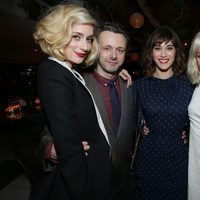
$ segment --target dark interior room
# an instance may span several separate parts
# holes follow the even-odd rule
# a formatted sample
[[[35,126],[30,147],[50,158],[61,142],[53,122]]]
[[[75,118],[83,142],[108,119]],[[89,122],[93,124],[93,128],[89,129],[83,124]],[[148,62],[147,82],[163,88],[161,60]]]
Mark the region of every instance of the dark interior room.
[[[97,21],[100,24],[106,21],[116,21],[124,27],[129,37],[129,43],[123,68],[127,69],[134,80],[143,75],[140,63],[140,58],[146,39],[153,30],[162,25],[167,25],[177,33],[180,38],[182,47],[187,57],[191,42],[193,37],[200,29],[200,25],[199,21],[200,17],[200,1],[196,0],[103,0],[0,0],[0,25],[1,29],[0,34],[0,89],[1,93],[0,98],[0,200],[28,200],[30,193],[43,175],[42,169],[43,165],[42,160],[39,156],[40,147],[39,142],[44,126],[44,117],[41,113],[41,106],[37,94],[36,81],[37,67],[46,57],[35,43],[32,35],[35,29],[36,22],[45,11],[47,9],[60,3],[77,4],[84,7],[89,10],[92,15]]]

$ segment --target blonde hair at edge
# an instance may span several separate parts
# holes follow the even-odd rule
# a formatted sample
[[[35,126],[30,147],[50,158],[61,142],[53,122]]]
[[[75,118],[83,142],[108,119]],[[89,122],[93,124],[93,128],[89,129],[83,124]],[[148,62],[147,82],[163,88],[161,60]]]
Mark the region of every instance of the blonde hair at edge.
[[[188,61],[187,66],[187,71],[190,79],[193,85],[194,84],[200,84],[200,71],[198,66],[196,60],[197,55],[200,53],[200,32],[198,32],[195,36],[193,40],[190,48]]]
[[[36,26],[36,30],[33,35],[35,40],[39,45],[44,53],[50,56],[52,56],[62,61],[66,60],[66,56],[63,54],[67,44],[70,42],[72,35],[72,28],[74,24],[83,24],[92,25],[95,29],[97,25],[96,21],[89,13],[85,8],[74,5],[57,5],[48,10],[44,17],[40,20],[38,22]],[[90,51],[84,62],[85,62],[86,66],[92,65],[94,63],[99,52],[99,47],[97,41],[95,37]]]

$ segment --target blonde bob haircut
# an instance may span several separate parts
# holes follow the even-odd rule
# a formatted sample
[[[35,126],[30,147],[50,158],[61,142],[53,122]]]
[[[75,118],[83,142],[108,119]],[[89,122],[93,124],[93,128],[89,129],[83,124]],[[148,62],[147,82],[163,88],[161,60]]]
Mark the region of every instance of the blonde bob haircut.
[[[187,72],[190,79],[193,85],[194,84],[200,84],[200,71],[196,61],[196,59],[198,55],[199,53],[200,55],[200,32],[198,32],[193,39],[192,43],[190,48],[188,61],[187,64]]]
[[[53,7],[49,9],[45,15],[39,20],[36,26],[36,30],[33,35],[35,41],[40,47],[45,54],[52,56],[62,61],[66,60],[66,56],[64,55],[64,51],[66,46],[70,42],[72,35],[72,29],[73,25],[78,24],[83,24],[92,25],[96,30],[97,22],[89,13],[85,8],[75,5],[67,5],[61,4],[63,5],[58,5]],[[95,36],[93,41],[91,49],[88,55],[84,61],[84,64],[87,66],[91,65],[94,63],[99,52],[99,47]]]

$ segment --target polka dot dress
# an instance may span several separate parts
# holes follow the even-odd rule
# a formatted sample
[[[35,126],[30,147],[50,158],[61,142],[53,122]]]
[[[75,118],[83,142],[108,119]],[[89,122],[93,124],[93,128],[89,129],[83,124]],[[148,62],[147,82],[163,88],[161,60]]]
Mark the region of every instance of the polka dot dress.
[[[189,82],[185,77],[180,78],[173,76],[168,79],[148,78],[137,80],[133,86],[133,91],[135,92],[137,87],[139,95],[139,100],[145,116],[146,124],[150,131],[146,137],[140,141],[137,154],[135,171],[136,173],[136,186],[137,200],[187,200],[187,178],[188,156],[188,144],[184,144],[182,137],[182,132],[188,122],[188,116],[187,109],[192,95],[193,89]]]

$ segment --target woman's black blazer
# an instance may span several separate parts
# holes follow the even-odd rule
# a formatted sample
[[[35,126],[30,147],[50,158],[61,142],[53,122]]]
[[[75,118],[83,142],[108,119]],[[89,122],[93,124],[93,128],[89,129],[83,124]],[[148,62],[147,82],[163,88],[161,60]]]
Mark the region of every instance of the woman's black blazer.
[[[52,134],[58,158],[58,164],[53,172],[48,175],[41,184],[38,189],[32,197],[35,200],[45,200],[49,199],[54,200],[97,200],[104,200],[108,199],[110,188],[110,175],[109,168],[110,162],[109,158],[110,148],[99,126],[97,119],[94,105],[91,97],[89,93],[82,83],[67,69],[55,61],[47,59],[38,68],[37,84],[39,97],[46,115],[50,133]],[[86,157],[81,141],[89,141],[90,149]]]

